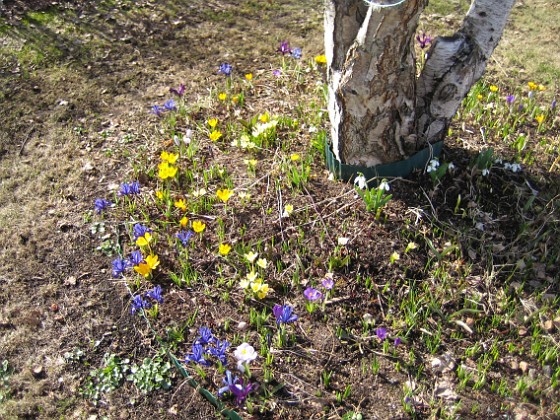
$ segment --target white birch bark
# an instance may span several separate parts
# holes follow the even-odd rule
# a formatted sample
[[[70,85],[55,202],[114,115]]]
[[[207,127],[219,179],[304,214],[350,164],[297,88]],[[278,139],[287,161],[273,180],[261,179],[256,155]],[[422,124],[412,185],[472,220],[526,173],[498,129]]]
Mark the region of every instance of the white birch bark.
[[[419,17],[428,0],[407,0],[394,7],[379,7],[367,5],[363,0],[326,0],[325,23],[325,46],[327,58],[329,91],[329,111],[333,152],[339,161],[347,164],[369,166],[402,160],[431,142],[443,139],[451,120],[470,88],[483,74],[487,61],[501,37],[507,18],[515,0],[474,0],[461,27],[454,36],[437,39],[431,49],[422,74],[416,81],[416,62],[414,52],[414,41]]]

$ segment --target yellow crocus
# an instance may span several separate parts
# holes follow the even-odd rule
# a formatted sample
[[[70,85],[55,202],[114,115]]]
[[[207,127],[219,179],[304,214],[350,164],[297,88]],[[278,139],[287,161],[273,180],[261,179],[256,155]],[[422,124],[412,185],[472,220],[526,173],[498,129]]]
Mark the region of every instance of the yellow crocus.
[[[197,220],[192,223],[192,227],[193,229],[196,233],[200,233],[203,232],[206,226],[205,223],[202,222]]]
[[[229,244],[225,244],[223,243],[219,245],[219,253],[224,256],[228,255],[232,248],[231,247]]]
[[[247,73],[249,74],[245,74],[245,79],[249,81],[250,81],[254,78],[253,77],[252,73]]]
[[[324,55],[319,55],[315,57],[315,62],[318,64],[326,64],[327,62],[326,56]]]
[[[219,93],[218,98],[221,101],[225,101],[227,98],[227,94],[225,93]]]
[[[219,189],[216,194],[219,199],[225,203],[227,203],[227,202],[233,194],[233,191],[232,191],[228,189]]]
[[[170,164],[174,164],[177,160],[179,156],[178,154],[170,153],[163,151],[160,156],[160,158],[161,160],[169,163]]]
[[[537,124],[542,124],[545,118],[544,114],[540,114],[535,117],[535,120],[539,123]]]
[[[145,259],[147,265],[149,266],[151,270],[154,270],[160,264],[159,257],[156,255],[148,255]]]
[[[180,221],[179,222],[182,227],[186,227],[188,223],[188,220],[190,220],[186,217],[182,217]]]
[[[184,199],[180,199],[176,201],[175,200],[174,205],[175,207],[181,209],[179,210],[185,211],[187,210],[186,203]]]
[[[489,87],[490,91],[494,93],[498,91],[499,89],[496,85],[492,85]]]
[[[145,236],[138,237],[135,244],[141,247],[147,246],[151,241],[152,240],[152,236],[150,232],[147,232],[143,235]]]
[[[210,140],[215,141],[222,137],[222,133],[219,131],[215,130],[211,132],[209,136]]]
[[[209,126],[213,129],[217,126],[218,122],[218,119],[216,118],[212,118],[207,121],[207,122]]]

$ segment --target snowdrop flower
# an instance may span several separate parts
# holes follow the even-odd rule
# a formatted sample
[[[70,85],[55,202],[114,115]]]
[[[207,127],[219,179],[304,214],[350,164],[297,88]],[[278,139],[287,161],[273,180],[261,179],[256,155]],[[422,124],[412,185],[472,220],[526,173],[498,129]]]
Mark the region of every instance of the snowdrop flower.
[[[484,168],[482,171],[482,175],[485,176],[487,176],[489,174],[490,170],[488,168]]]
[[[429,163],[427,169],[427,171],[428,173],[435,172],[439,166],[440,165],[438,160],[436,159],[432,159]]]
[[[354,184],[359,187],[358,188],[362,189],[362,190],[367,188],[367,181],[364,175],[363,174],[359,174],[354,180]]]
[[[384,180],[379,184],[378,189],[380,190],[390,191],[390,187],[389,183]]]

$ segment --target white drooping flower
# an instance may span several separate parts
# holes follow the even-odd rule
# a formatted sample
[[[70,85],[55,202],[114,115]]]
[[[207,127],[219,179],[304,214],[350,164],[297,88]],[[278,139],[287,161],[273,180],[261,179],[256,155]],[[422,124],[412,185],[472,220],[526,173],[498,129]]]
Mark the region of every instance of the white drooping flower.
[[[428,164],[428,166],[426,170],[428,173],[435,172],[439,166],[440,164],[438,160],[436,159],[432,159]]]
[[[378,189],[381,190],[388,191],[390,190],[390,186],[389,183],[384,180],[379,184]]]
[[[362,190],[367,188],[367,181],[364,175],[363,174],[359,174],[359,175],[355,177],[354,182],[355,186],[356,186]]]

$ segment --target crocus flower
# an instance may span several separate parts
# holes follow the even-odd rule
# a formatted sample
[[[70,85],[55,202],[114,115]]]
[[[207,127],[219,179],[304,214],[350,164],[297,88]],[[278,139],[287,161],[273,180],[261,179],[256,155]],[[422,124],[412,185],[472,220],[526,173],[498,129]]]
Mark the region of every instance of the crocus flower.
[[[181,83],[179,87],[177,88],[170,88],[170,92],[180,97],[181,97],[184,95],[186,88],[185,84]]]
[[[233,192],[233,191],[226,188],[227,189],[222,189],[218,190],[216,194],[217,196],[222,202],[227,203],[227,202],[234,193]]]
[[[554,110],[556,108],[557,104],[557,100],[556,99],[553,99],[552,103],[551,101],[551,110]]]
[[[281,74],[281,70],[277,69],[276,69],[274,70],[273,70],[272,74],[276,77],[280,77],[282,73]]]
[[[159,303],[163,303],[162,290],[161,286],[157,285],[153,289],[148,291],[145,295],[145,296],[154,300]]]
[[[228,255],[228,254],[231,250],[231,246],[228,244],[220,244],[219,247],[219,253],[224,256]]]
[[[104,210],[111,206],[112,203],[109,201],[105,199],[96,199],[94,205],[95,212],[98,214],[102,213]]]
[[[203,232],[206,226],[206,224],[202,222],[197,220],[192,223],[193,230],[197,233],[199,233]]]
[[[278,49],[277,48],[277,52],[279,52],[283,55],[288,54],[290,54],[292,51],[289,45],[289,42],[287,41],[282,41]]]
[[[128,262],[122,258],[118,258],[112,261],[112,274],[114,278],[117,278],[121,276],[126,270],[129,266]]]
[[[204,350],[201,344],[194,343],[192,347],[192,353],[188,355],[184,358],[186,363],[191,362],[197,363],[205,366],[209,366],[211,365],[210,361],[206,360],[204,357]]]
[[[152,231],[151,229],[145,226],[138,223],[136,223],[133,227],[133,233],[135,241],[142,237],[145,237],[147,233],[151,233]]]
[[[241,405],[245,400],[250,392],[254,391],[258,386],[256,384],[248,383],[245,387],[243,383],[243,379],[239,379],[234,385],[230,385],[229,388],[230,391],[235,397],[236,404]]]
[[[328,272],[322,280],[322,285],[325,289],[330,290],[334,287],[334,283],[333,274]]]
[[[138,181],[133,181],[135,182],[127,183],[122,183],[119,190],[118,194],[119,196],[140,194],[140,185]]]
[[[219,68],[218,73],[222,74],[226,76],[230,76],[232,72],[232,66],[228,63],[222,63]]]
[[[387,332],[386,328],[381,327],[376,329],[376,336],[381,340],[385,340],[387,337]]]
[[[134,314],[138,311],[142,309],[148,309],[151,307],[151,303],[145,300],[139,295],[138,295],[133,298],[133,300],[131,306],[131,313]]]
[[[215,338],[215,342],[214,347],[207,348],[207,352],[217,358],[223,364],[221,365],[225,365],[227,364],[227,360],[226,351],[230,344],[227,340],[221,341]]]
[[[249,363],[257,358],[257,354],[255,350],[252,346],[245,342],[236,348],[234,355],[237,360],[237,369],[243,372],[245,370],[242,364]]]
[[[309,300],[310,301],[314,301],[322,298],[322,293],[316,289],[312,288],[313,287],[309,287],[305,289],[304,294],[305,298]]]
[[[194,232],[190,230],[186,231],[182,231],[176,234],[176,236],[181,242],[183,247],[186,247],[190,239],[194,234]]]
[[[402,339],[400,337],[396,337],[394,341],[394,345],[395,347],[399,346],[402,342]]]
[[[175,102],[173,99],[168,99],[164,104],[164,106],[165,110],[172,111],[176,111],[177,109]]]
[[[294,308],[288,305],[283,305],[275,304],[273,308],[273,313],[276,319],[277,324],[286,323],[290,323],[296,321],[299,317],[295,314],[292,313]]]
[[[216,340],[211,331],[212,330],[207,327],[200,327],[199,330],[199,336],[195,342],[196,344],[205,345],[213,342]]]
[[[298,47],[296,48],[294,48],[291,53],[291,56],[296,59],[300,59],[302,56],[302,49]]]
[[[158,105],[153,105],[150,111],[150,113],[155,115],[157,116],[161,116],[165,110],[165,109]]]
[[[418,42],[421,49],[425,49],[431,42],[432,40],[433,39],[424,32],[421,33],[423,34],[418,34],[416,37],[417,42]]]
[[[508,95],[506,98],[506,102],[508,106],[511,106],[515,100],[515,96],[513,95]]]
[[[232,371],[226,370],[225,374],[227,375],[222,379],[222,382],[225,386],[219,389],[218,392],[218,396],[221,397],[225,392],[229,392],[230,391],[229,387],[234,385],[238,382],[239,378],[236,376],[234,377],[231,372]]]
[[[128,260],[130,265],[135,266],[140,264],[145,261],[144,260],[144,259],[141,252],[137,250],[131,253]]]

